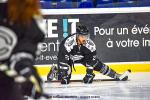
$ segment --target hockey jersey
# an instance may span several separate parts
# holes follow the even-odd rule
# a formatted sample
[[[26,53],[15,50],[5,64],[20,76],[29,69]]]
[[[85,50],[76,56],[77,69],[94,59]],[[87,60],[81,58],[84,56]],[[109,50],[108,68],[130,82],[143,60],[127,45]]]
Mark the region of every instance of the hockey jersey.
[[[61,63],[65,63],[70,65],[70,60],[77,63],[82,62],[84,62],[92,64],[91,61],[91,60],[95,59],[96,55],[96,46],[92,40],[90,39],[87,40],[85,44],[79,46],[77,43],[77,36],[78,35],[74,34],[70,36],[69,36],[62,41],[60,45],[58,56],[58,62]]]
[[[27,26],[19,24],[14,23],[9,21],[7,17],[7,3],[0,3],[0,61],[1,63],[7,61],[10,57],[13,54],[19,52],[25,52],[29,53],[33,56],[35,57],[36,56],[37,46],[39,42],[43,41],[44,37],[44,33],[39,25],[39,22],[41,19],[40,20],[33,17],[31,24]]]

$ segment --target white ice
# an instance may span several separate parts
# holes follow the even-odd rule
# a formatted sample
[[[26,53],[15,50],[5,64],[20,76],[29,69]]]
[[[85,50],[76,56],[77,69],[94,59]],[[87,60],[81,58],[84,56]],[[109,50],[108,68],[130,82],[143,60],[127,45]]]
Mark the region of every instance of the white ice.
[[[144,72],[142,73],[132,73],[129,77],[129,81],[102,81],[94,82],[91,84],[85,84],[81,82],[73,82],[68,85],[62,85],[59,83],[44,83],[44,91],[53,97],[50,99],[41,98],[40,100],[150,100],[150,72]],[[96,75],[96,78],[102,79],[109,78],[101,75]],[[83,76],[77,76],[82,79]]]

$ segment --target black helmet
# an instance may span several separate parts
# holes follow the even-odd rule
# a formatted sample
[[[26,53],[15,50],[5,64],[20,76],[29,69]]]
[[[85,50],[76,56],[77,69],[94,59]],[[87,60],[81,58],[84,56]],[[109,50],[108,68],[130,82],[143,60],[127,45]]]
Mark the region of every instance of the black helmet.
[[[89,33],[89,31],[87,27],[83,25],[79,25],[78,27],[77,25],[76,32],[77,34],[82,35],[88,35]]]

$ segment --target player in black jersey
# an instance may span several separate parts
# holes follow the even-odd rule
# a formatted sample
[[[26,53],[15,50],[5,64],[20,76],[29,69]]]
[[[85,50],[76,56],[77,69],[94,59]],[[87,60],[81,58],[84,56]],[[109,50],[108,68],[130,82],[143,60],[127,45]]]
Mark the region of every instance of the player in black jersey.
[[[84,78],[83,77],[83,82],[86,83],[92,83],[93,79],[95,76],[96,75],[92,72],[95,71],[97,71],[101,73],[117,80],[124,80],[124,81],[128,79],[128,74],[124,73],[125,74],[119,74],[117,73],[108,66],[103,63],[97,58],[96,53],[96,46],[93,41],[89,38],[89,31],[86,26],[82,25],[79,25],[76,30],[77,31],[76,34],[71,35],[66,38],[61,42],[59,51],[58,56],[58,68],[55,67],[54,66],[48,75],[48,80],[52,80],[52,79],[54,75],[57,71],[56,70],[58,69],[58,77],[61,81],[62,84],[69,84],[69,83],[71,76],[72,68],[70,67],[74,66],[74,63],[80,63],[87,67],[86,71],[86,74]],[[125,71],[128,73],[131,71]]]
[[[41,95],[42,91],[41,82],[42,82],[36,70],[33,66],[35,57],[36,57],[38,49],[38,44],[43,41],[44,37],[44,32],[40,26],[41,16],[39,6],[39,1],[37,0],[4,0],[0,1],[0,100],[24,100],[24,95],[32,96],[35,98],[39,98]]]

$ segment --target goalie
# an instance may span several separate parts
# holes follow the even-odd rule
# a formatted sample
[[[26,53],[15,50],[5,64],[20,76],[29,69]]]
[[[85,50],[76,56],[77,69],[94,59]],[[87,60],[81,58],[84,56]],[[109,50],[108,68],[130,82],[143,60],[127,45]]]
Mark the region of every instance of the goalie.
[[[48,80],[52,80],[56,75],[58,78],[58,80],[61,80],[61,84],[69,84],[71,76],[72,68],[73,65],[74,67],[74,63],[80,63],[86,66],[86,74],[82,81],[85,83],[92,83],[93,79],[95,76],[96,75],[92,72],[95,71],[97,71],[101,73],[117,80],[121,80],[125,81],[128,79],[128,75],[130,72],[130,70],[126,71],[127,72],[123,74],[119,74],[113,70],[108,66],[103,63],[97,58],[96,53],[96,46],[93,41],[89,38],[89,31],[86,26],[82,25],[81,25],[77,27],[76,32],[77,30],[76,34],[71,35],[64,39],[60,45],[60,47],[58,55],[58,68],[55,66],[53,66],[50,72],[47,77]],[[58,74],[57,72],[58,69]]]

